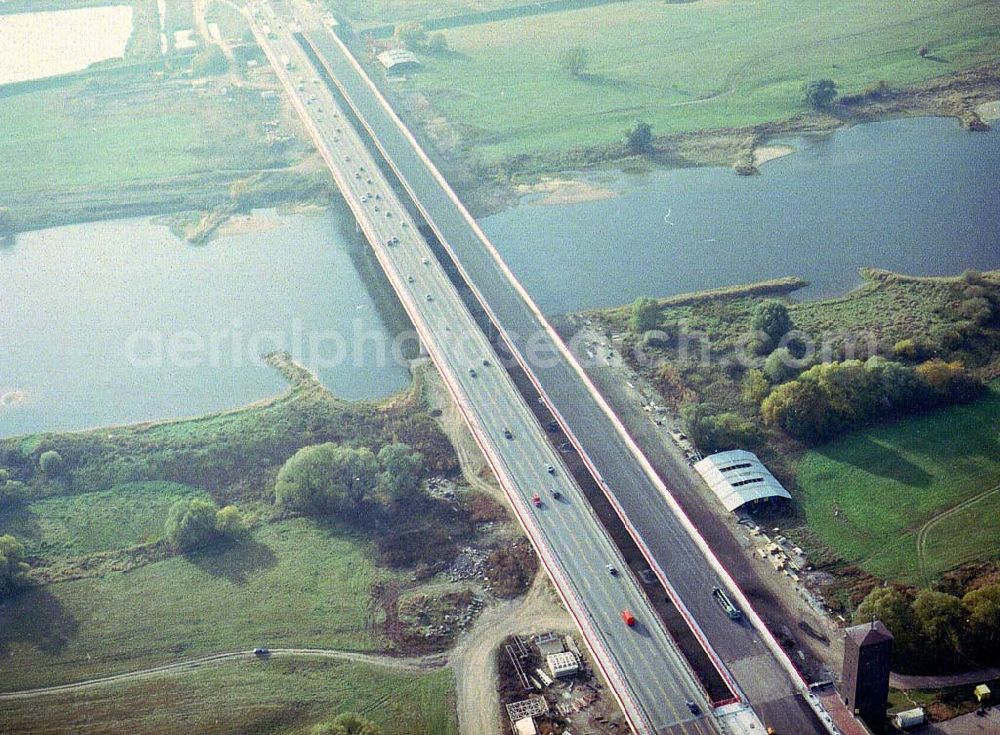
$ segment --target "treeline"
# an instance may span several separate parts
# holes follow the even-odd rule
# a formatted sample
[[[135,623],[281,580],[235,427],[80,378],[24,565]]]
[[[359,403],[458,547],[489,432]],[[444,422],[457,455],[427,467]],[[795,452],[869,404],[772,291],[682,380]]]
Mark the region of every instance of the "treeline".
[[[889,587],[878,588],[872,591],[859,606],[855,617],[858,623],[868,622],[873,616],[885,624],[894,637],[893,669],[906,672],[967,668],[973,665],[988,665],[1000,660],[1000,580],[974,585],[961,596],[933,590],[912,591]]]
[[[766,423],[780,428],[792,436],[808,442],[824,441],[841,433],[859,428],[883,418],[971,400],[980,395],[984,386],[959,363],[933,359],[912,367],[876,356],[864,362],[854,360],[814,365],[796,378],[775,387],[761,402],[761,413]]]

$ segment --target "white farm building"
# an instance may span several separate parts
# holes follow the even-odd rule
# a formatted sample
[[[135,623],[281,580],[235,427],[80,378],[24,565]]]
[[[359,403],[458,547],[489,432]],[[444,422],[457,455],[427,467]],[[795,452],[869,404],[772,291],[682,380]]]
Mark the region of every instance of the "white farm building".
[[[755,504],[777,498],[791,500],[791,496],[754,453],[742,450],[731,450],[710,455],[697,462],[694,467],[713,491],[725,508],[732,512],[747,504]]]

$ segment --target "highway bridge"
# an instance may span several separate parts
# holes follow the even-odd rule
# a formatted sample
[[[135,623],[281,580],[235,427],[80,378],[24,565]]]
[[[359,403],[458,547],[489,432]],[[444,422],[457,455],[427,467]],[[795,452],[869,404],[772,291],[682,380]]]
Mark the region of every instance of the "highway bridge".
[[[270,34],[263,33],[260,20],[252,22],[256,34],[379,261],[484,452],[636,734],[721,732],[704,692],[608,536],[495,353],[493,347],[418,229],[418,218],[426,222],[576,448],[672,600],[737,699],[753,708],[742,713],[778,729],[803,735],[834,731],[820,722],[822,711],[781,649],[593,386],[445,181],[342,42],[308,5],[255,2],[248,7],[269,21]],[[715,584],[726,588],[747,614],[742,623],[730,620],[711,596]],[[401,196],[379,163],[389,167],[406,195]],[[633,612],[637,625],[628,628],[622,621],[623,609]],[[605,569],[609,563],[624,573],[613,576]]]

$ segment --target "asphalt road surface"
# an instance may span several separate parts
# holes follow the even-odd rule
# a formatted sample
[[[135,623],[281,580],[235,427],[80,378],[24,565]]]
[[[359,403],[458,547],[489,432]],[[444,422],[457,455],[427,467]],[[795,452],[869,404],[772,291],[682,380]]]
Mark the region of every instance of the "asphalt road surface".
[[[624,707],[639,732],[703,735],[718,734],[701,689],[622,560],[529,409],[417,227],[372,158],[292,33],[296,28],[280,16],[263,15],[275,37],[259,38],[328,163],[338,184],[429,351],[509,495],[518,514],[614,689],[624,697]],[[631,610],[636,623],[631,628],[623,623],[622,610]],[[691,712],[685,701],[697,702],[698,715]],[[616,576],[607,572],[608,563],[621,570]]]
[[[471,285],[478,291],[494,318],[519,353],[565,427],[596,470],[649,551],[655,570],[662,572],[743,693],[767,723],[805,735],[825,732],[796,695],[798,685],[748,622],[731,622],[710,594],[713,585],[725,586],[640,463],[572,365],[566,360],[530,305],[518,294],[505,272],[388,113],[327,31],[306,29],[306,33],[398,168],[409,187],[416,192],[428,218],[440,232]]]

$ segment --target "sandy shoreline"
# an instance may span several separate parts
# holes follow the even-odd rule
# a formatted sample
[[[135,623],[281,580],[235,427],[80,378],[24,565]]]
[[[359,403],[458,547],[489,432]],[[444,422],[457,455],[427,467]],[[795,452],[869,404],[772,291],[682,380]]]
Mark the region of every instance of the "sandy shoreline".
[[[975,111],[984,122],[992,122],[1000,120],[1000,100],[988,102],[979,105],[975,107]]]
[[[768,162],[791,154],[796,151],[793,147],[785,145],[766,145],[755,148],[753,152],[753,160],[754,166],[758,167]]]
[[[256,212],[248,214],[231,215],[216,231],[215,236],[220,237],[232,236],[273,230],[281,226],[281,221]]]
[[[598,186],[583,180],[560,178],[545,178],[533,184],[520,184],[515,188],[519,195],[542,194],[541,198],[531,203],[543,205],[555,205],[579,203],[602,200],[620,196],[620,192]]]

